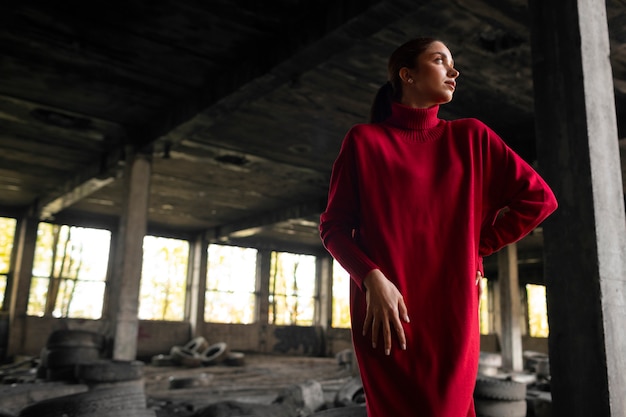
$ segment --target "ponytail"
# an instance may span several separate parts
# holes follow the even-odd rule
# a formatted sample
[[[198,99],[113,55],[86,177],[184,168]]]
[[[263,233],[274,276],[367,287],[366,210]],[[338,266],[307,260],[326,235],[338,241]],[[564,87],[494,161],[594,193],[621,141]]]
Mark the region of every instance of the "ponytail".
[[[427,37],[422,37],[410,40],[398,47],[392,54],[389,59],[388,66],[388,82],[380,87],[374,99],[370,113],[370,123],[376,123],[381,122],[387,119],[391,114],[391,105],[392,101],[400,101],[402,97],[402,81],[399,75],[400,69],[404,67],[411,68],[415,68],[417,64],[417,57],[427,49],[430,44],[436,41],[436,39]]]
[[[374,99],[370,112],[370,123],[376,123],[381,122],[387,119],[391,114],[391,103],[394,95],[392,86],[391,82],[387,82],[380,87]]]

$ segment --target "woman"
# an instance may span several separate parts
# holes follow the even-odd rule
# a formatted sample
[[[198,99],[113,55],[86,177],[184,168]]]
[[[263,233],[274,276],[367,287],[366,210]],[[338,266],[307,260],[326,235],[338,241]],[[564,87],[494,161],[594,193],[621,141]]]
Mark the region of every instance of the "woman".
[[[478,322],[479,280],[482,273],[482,258],[523,237],[555,210],[558,204],[548,185],[488,127],[476,119],[445,121],[437,118],[439,106],[452,100],[458,75],[449,49],[439,40],[420,38],[404,43],[391,55],[388,66],[389,82],[379,90],[372,109],[371,123],[354,126],[347,134],[333,168],[326,211],[321,215],[320,230],[325,247],[351,275],[351,316],[354,346],[364,387],[369,417],[458,417],[475,416],[472,397],[480,348]]]

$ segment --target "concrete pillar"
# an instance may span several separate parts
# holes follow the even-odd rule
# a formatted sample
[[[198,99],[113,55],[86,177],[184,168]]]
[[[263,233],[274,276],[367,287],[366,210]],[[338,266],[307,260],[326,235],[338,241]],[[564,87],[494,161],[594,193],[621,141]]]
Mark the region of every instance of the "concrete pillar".
[[[187,294],[186,317],[189,318],[191,326],[191,336],[201,336],[204,331],[205,298],[206,290],[208,259],[208,242],[202,233],[191,243],[187,283]]]
[[[316,300],[314,324],[322,326],[322,328],[327,329],[331,327],[332,323],[332,288],[333,284],[332,269],[332,259],[329,255],[316,256],[316,293],[317,295]]]
[[[138,314],[140,283],[142,269],[143,247],[143,240],[146,233],[151,169],[151,159],[149,155],[135,154],[127,156],[124,179],[126,186],[124,200],[125,204],[120,222],[118,239],[116,247],[114,272],[111,277],[108,304],[112,325],[111,333],[114,339],[113,350],[113,358],[120,360],[133,360],[136,356],[138,327]]]
[[[12,275],[12,281],[9,286],[11,291],[6,295],[11,298],[8,300],[9,310],[9,333],[7,349],[7,355],[10,356],[20,353],[24,345],[25,331],[25,320],[27,313],[28,301],[31,285],[38,226],[39,223],[38,218],[28,215],[18,219],[15,238],[15,244],[17,247],[15,251],[16,258],[14,263],[15,269]]]
[[[262,325],[267,325],[269,321],[269,291],[271,268],[271,251],[263,249],[257,252],[256,273],[256,292],[257,296],[256,303],[256,321]]]
[[[500,338],[502,358],[502,367],[507,370],[518,371],[523,371],[523,358],[520,319],[521,310],[517,258],[517,248],[516,244],[510,244],[497,253],[498,259],[498,283],[501,319],[501,338]]]
[[[626,230],[611,66],[609,60],[609,44],[605,1],[601,0],[582,0],[563,2],[530,0],[538,157],[542,173],[557,195],[561,207],[544,224],[545,273],[550,331],[549,345],[552,380],[553,417],[626,416],[626,333],[622,330],[626,319]]]

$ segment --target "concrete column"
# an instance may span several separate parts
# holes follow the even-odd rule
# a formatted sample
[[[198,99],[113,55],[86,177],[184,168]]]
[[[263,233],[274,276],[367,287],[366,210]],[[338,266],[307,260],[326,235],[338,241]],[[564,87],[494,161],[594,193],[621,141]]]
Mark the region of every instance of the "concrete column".
[[[319,325],[326,329],[330,328],[332,324],[332,288],[333,284],[332,269],[332,258],[328,255],[316,257],[316,291],[317,297],[316,299],[314,324]]]
[[[114,273],[111,277],[108,305],[113,327],[111,331],[114,339],[113,350],[113,358],[120,360],[135,360],[137,345],[139,296],[143,253],[143,240],[146,233],[151,169],[151,160],[149,155],[135,154],[127,157],[124,179],[126,187],[124,199],[125,205],[121,218],[115,256],[115,264]]]
[[[497,253],[498,259],[498,281],[501,321],[501,339],[502,367],[507,370],[518,371],[523,371],[523,360],[522,343],[520,325],[520,297],[517,258],[517,248],[516,244],[510,244]]]
[[[27,312],[29,294],[31,285],[38,226],[39,222],[37,218],[33,216],[28,215],[18,219],[15,238],[15,244],[17,248],[14,252],[16,256],[15,263],[15,270],[12,276],[12,281],[9,286],[11,290],[8,294],[9,312],[9,333],[7,349],[7,355],[10,356],[20,353],[24,345],[25,329],[24,329]]]
[[[188,290],[187,295],[186,317],[190,319],[192,337],[203,335],[205,305],[205,300],[208,260],[208,242],[204,236],[204,234],[200,234],[191,244],[187,283]]]
[[[530,0],[538,157],[542,173],[557,195],[561,207],[544,224],[545,273],[550,331],[549,345],[552,380],[553,417],[626,416],[626,333],[622,330],[626,319],[626,230],[611,66],[609,59],[609,44],[605,2],[601,0],[582,0],[563,2]]]
[[[256,321],[262,325],[267,325],[269,321],[269,290],[271,267],[271,250],[260,250],[257,252],[256,273],[256,291],[257,295],[256,304]]]

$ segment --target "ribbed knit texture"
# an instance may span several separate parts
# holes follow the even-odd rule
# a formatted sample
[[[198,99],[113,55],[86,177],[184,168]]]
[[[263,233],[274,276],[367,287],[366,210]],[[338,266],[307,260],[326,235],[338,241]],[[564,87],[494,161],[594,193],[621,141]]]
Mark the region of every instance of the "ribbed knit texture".
[[[355,125],[347,134],[333,167],[327,210],[321,215],[320,230],[325,247],[351,275],[351,304],[353,341],[363,380],[369,417],[471,417],[475,416],[472,398],[479,354],[478,293],[475,283],[476,270],[482,268],[482,257],[522,238],[556,209],[556,201],[551,190],[535,171],[517,155],[490,129],[478,120],[464,119],[450,122],[437,118],[438,106],[427,109],[416,109],[394,103],[391,116],[384,123]],[[371,335],[361,336],[366,309],[363,279],[368,272],[377,267],[401,290],[412,322],[404,325],[408,350],[399,350],[396,338],[390,356],[384,356],[382,339],[372,348]],[[503,215],[497,215],[503,207],[510,209]]]

